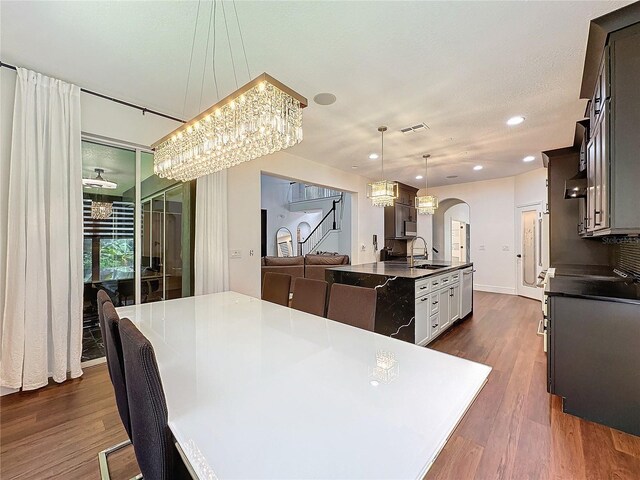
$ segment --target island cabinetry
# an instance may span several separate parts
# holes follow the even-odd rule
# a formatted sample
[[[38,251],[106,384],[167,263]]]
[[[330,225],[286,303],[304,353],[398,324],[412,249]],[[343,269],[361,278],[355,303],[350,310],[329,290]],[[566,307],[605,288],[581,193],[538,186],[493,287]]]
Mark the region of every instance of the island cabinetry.
[[[425,345],[434,339],[442,332],[451,326],[453,322],[460,318],[461,299],[460,294],[460,272],[456,271],[455,273],[421,279],[416,281],[415,320],[415,340],[417,345]]]

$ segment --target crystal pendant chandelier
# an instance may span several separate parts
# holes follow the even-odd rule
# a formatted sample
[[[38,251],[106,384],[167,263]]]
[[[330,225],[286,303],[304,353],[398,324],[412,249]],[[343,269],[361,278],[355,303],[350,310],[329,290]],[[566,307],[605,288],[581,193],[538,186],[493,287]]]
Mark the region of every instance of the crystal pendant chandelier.
[[[427,187],[428,183],[427,176],[427,170],[428,158],[431,156],[427,154],[422,156],[425,160],[425,187],[424,191],[420,190],[417,194],[424,193],[424,195],[416,196],[415,201],[415,206],[419,214],[429,214],[433,215],[438,207],[438,201],[437,197],[431,195],[427,195]]]
[[[384,179],[384,133],[388,128],[385,126],[381,126],[377,129],[381,134],[381,166],[382,180],[370,183],[367,184],[367,196],[370,200],[373,206],[385,207],[388,206],[393,206],[394,202],[398,195],[398,184]]]
[[[160,177],[186,181],[231,167],[244,162],[288,148],[302,141],[302,109],[308,105],[306,99],[264,72],[258,77],[154,144],[154,173]]]
[[[233,50],[229,39],[229,50],[237,89],[232,93],[152,145],[154,152],[154,173],[160,177],[188,181],[294,146],[303,140],[302,120],[302,109],[307,106],[307,99],[266,73],[261,74],[243,86],[238,87]],[[219,2],[222,8],[227,40],[229,36],[224,1],[214,0],[211,6],[200,95],[202,99],[209,48],[209,34],[213,31],[212,63],[213,80],[217,94],[218,88],[215,63],[216,57],[216,13]],[[197,13],[193,37],[185,103],[185,108],[198,23]],[[249,80],[252,78],[247,59],[240,24],[236,11],[236,18]]]
[[[91,218],[96,219],[104,220],[110,217],[112,213],[113,204],[109,202],[91,201]]]

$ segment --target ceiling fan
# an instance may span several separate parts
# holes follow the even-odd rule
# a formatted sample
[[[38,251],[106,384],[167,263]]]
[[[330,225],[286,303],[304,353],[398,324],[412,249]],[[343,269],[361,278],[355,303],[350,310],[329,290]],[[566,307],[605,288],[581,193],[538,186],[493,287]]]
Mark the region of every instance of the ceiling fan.
[[[83,178],[82,181],[83,186],[90,188],[96,188],[113,189],[117,188],[117,184],[118,183],[106,180],[102,177],[102,173],[104,173],[104,169],[98,168],[93,169],[97,175],[95,178]]]

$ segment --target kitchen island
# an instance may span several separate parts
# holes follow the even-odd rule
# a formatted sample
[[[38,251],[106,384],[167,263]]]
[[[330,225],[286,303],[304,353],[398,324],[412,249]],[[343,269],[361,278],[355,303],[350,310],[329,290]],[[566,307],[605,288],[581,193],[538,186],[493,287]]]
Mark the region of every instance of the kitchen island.
[[[337,283],[374,288],[378,291],[375,326],[375,332],[420,345],[426,345],[447,329],[456,321],[472,313],[472,298],[473,264],[469,262],[417,262],[413,268],[404,261],[389,261],[356,265],[346,265],[327,269],[325,275],[329,284]]]

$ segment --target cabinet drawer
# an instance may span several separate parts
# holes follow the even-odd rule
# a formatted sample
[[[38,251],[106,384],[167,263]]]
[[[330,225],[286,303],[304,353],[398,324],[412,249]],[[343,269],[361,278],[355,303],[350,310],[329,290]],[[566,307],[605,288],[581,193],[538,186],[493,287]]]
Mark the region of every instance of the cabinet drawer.
[[[431,315],[436,314],[439,310],[439,296],[436,292],[436,294],[431,294],[429,297],[429,315]]]
[[[460,273],[458,270],[450,275],[450,281],[451,283],[455,283],[459,282],[460,278]]]
[[[443,278],[445,277],[437,276],[439,277],[432,278],[430,282],[431,290],[432,291],[439,290],[437,289],[444,288],[442,287],[446,284],[443,284]]]
[[[432,339],[440,332],[439,320],[439,316],[440,315],[436,314],[429,317],[429,338]]]
[[[415,283],[415,298],[417,298],[430,292],[431,290],[430,285],[431,287],[431,280],[429,279],[424,279],[422,280],[417,280]]]

